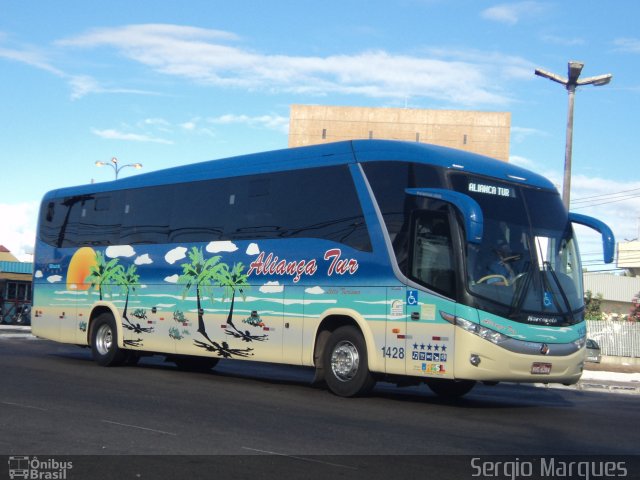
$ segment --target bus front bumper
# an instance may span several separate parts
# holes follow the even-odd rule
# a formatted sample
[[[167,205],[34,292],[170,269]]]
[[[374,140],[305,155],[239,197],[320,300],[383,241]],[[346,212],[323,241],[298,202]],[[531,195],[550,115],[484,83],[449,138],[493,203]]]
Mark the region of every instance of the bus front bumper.
[[[581,348],[570,354],[559,356],[553,356],[554,345],[550,343],[547,354],[538,353],[526,354],[513,352],[468,332],[456,327],[455,347],[454,378],[461,379],[496,382],[551,383],[574,384],[578,382],[582,374],[585,356],[585,349]]]

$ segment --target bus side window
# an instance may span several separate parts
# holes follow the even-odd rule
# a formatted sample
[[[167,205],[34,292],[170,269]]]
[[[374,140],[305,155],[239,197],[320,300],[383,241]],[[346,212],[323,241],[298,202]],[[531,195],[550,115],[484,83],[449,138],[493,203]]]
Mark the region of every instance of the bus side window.
[[[437,292],[453,298],[455,294],[455,274],[453,262],[453,249],[448,216],[446,212],[426,212],[422,211],[415,215],[412,227],[412,234],[413,242],[411,252],[411,278]]]

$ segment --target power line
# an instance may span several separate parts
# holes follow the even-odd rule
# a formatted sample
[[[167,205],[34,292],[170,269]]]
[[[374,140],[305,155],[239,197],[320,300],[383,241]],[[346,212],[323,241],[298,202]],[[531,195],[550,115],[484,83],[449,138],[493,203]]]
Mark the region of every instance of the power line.
[[[592,207],[611,203],[615,203],[632,199],[636,198],[640,198],[640,194],[634,194],[632,195],[628,195],[615,199],[611,199],[611,200],[598,203],[593,203],[585,205],[574,206],[570,209],[574,210]]]
[[[579,199],[572,200],[572,203],[581,203],[587,201],[589,201],[595,198],[611,196],[619,195],[623,193],[631,192],[640,191],[640,188],[633,188],[635,189],[624,190],[617,192],[605,194],[601,194],[583,197],[577,198]]]

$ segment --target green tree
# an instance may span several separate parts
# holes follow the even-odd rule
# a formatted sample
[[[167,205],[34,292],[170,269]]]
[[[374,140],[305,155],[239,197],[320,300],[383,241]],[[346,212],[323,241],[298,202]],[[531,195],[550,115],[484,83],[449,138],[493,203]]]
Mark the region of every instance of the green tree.
[[[585,294],[585,319],[590,320],[598,320],[602,319],[602,314],[601,307],[603,296],[599,293],[594,297],[591,291],[587,290]]]
[[[105,256],[101,252],[97,251],[96,254],[96,265],[90,267],[90,274],[86,277],[85,282],[90,282],[91,289],[92,288],[98,287],[99,293],[99,299],[103,300],[103,285],[107,285],[114,277],[117,271],[118,259],[116,258],[107,262]]]
[[[629,321],[634,322],[640,322],[640,293],[636,294],[632,300],[632,307],[630,311],[629,320]]]

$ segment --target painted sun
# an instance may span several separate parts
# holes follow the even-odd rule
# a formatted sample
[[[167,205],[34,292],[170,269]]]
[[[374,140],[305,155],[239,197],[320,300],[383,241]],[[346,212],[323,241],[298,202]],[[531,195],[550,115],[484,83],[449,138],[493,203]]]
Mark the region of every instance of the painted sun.
[[[90,284],[85,282],[85,280],[90,273],[91,267],[97,265],[96,251],[89,247],[82,247],[75,252],[71,260],[67,271],[66,284],[68,290],[89,290]]]

